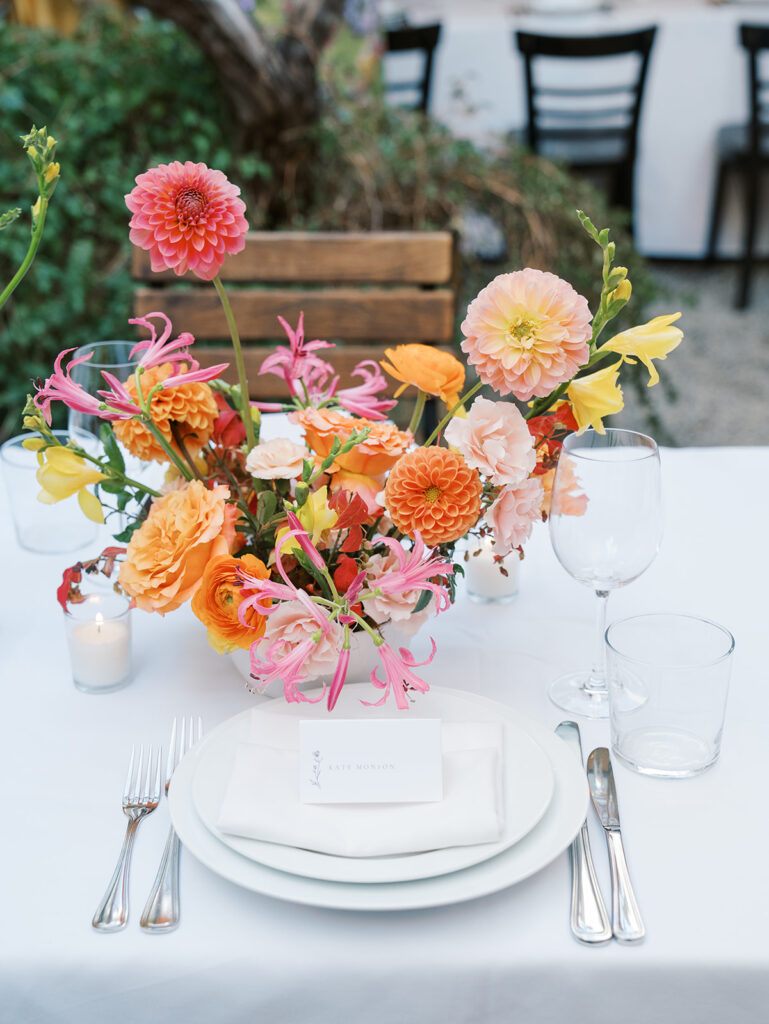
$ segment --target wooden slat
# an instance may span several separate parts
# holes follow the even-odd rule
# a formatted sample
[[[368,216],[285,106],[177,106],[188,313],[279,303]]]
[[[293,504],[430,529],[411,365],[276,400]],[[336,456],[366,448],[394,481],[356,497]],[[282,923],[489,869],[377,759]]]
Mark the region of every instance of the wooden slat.
[[[281,315],[292,325],[297,323],[300,312],[304,311],[306,332],[309,337],[331,340],[450,342],[453,336],[454,294],[449,288],[429,290],[402,288],[361,290],[350,288],[308,290],[283,288],[231,290],[229,297],[241,338],[245,340],[277,339],[282,333],[276,318]],[[141,316],[160,309],[170,317],[176,332],[188,331],[199,339],[214,340],[228,337],[227,325],[218,296],[213,288],[185,290],[141,288],[134,295],[134,316]]]
[[[309,283],[401,283],[438,285],[449,283],[453,278],[454,236],[449,232],[399,232],[360,233],[296,232],[249,232],[244,251],[226,259],[221,272],[222,280],[247,283],[295,281]],[[138,281],[178,280],[172,272],[152,273],[148,252],[135,248],[133,252],[133,275]]]
[[[244,359],[251,397],[256,400],[272,401],[287,398],[288,394],[285,384],[280,378],[272,374],[259,375],[259,370],[264,359],[275,350],[275,346],[261,345],[244,347]],[[373,346],[346,345],[320,354],[332,364],[340,375],[340,387],[353,386],[360,382],[360,378],[352,378],[351,373],[357,363],[365,359],[380,360],[384,358],[385,345]],[[230,383],[237,383],[237,375],[230,346],[201,346],[196,344],[193,350],[196,359],[205,367],[229,361],[229,368],[221,376]],[[400,384],[385,374],[390,386],[387,393],[391,397]],[[443,346],[435,346],[442,351],[454,351]]]

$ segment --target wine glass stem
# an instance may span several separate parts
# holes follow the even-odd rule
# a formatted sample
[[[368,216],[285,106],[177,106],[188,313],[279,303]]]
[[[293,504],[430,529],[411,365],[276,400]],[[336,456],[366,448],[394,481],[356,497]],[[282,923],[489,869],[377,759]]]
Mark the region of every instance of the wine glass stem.
[[[610,590],[596,590],[596,595],[598,600],[597,607],[595,643],[593,665],[585,689],[592,693],[605,693],[607,689],[606,680],[606,661],[605,638],[608,601]]]

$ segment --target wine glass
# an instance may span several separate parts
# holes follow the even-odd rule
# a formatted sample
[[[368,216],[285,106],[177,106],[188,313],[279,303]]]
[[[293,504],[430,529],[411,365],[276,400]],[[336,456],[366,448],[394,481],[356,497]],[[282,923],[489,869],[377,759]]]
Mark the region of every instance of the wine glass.
[[[648,568],[659,550],[662,525],[659,453],[653,438],[624,429],[608,429],[602,434],[592,430],[570,435],[564,442],[555,475],[549,521],[552,545],[559,561],[571,576],[595,590],[598,600],[597,630],[593,668],[561,677],[550,685],[549,698],[560,708],[591,718],[608,718],[608,698],[604,639],[609,592],[633,581]]]

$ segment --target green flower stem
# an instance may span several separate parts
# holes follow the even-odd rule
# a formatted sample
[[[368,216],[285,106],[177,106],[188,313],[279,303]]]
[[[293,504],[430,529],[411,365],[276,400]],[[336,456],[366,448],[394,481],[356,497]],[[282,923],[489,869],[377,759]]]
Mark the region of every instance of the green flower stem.
[[[418,389],[417,397],[415,403],[415,407],[408,428],[412,435],[415,433],[422,416],[426,399],[426,394],[423,390]]]
[[[41,239],[48,205],[48,200],[40,196],[40,208],[37,220],[27,252],[21,264],[12,279],[0,295],[0,310],[8,299],[27,273],[33,261]]]
[[[423,447],[429,446],[441,432],[457,411],[461,407],[472,397],[478,392],[483,385],[482,381],[479,380],[476,384],[471,387],[447,413],[439,423],[428,439],[424,442]]]
[[[246,441],[250,451],[255,445],[255,437],[251,411],[249,390],[240,338],[230,304],[223,285],[218,275],[213,280],[223,308],[230,332],[234,351],[240,389],[240,408],[241,416],[246,432]]]
[[[193,479],[192,473],[187,465],[178,456],[174,450],[149,416],[142,416],[142,422],[165,451],[171,462],[179,471],[184,478],[189,481]]]

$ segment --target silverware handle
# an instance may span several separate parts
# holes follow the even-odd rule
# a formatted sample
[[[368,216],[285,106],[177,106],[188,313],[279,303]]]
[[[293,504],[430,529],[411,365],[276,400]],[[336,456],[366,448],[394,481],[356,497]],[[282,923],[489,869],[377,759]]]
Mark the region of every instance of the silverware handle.
[[[645,929],[636,900],[631,882],[620,831],[616,830],[606,830],[612,885],[612,921],[614,938],[622,942],[637,942],[645,937]]]
[[[572,932],[578,940],[588,943],[596,943],[608,941],[613,934],[607,910],[597,880],[590,848],[587,826],[584,822],[570,849],[572,869],[572,883],[570,923]]]
[[[149,931],[171,931],[178,925],[180,911],[179,888],[180,841],[172,825],[171,826],[164,851],[154,884],[149,896],[140,920],[141,927]]]
[[[106,892],[93,917],[92,924],[95,929],[108,932],[120,930],[128,923],[128,879],[133,841],[140,818],[131,818],[128,822],[122,848],[113,875]]]

